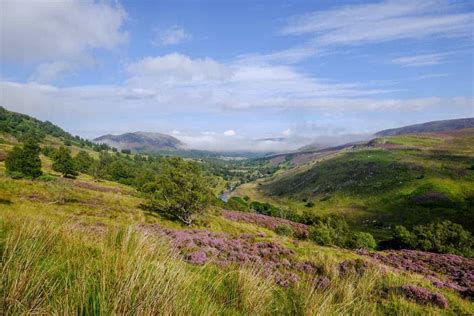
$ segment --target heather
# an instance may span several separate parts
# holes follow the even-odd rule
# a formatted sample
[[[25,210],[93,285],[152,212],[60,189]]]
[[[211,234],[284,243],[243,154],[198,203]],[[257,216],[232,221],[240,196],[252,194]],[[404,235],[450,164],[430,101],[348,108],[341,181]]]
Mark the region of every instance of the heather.
[[[406,297],[415,301],[421,304],[432,304],[440,307],[441,308],[448,308],[449,304],[446,298],[442,295],[438,293],[431,291],[427,289],[408,284],[401,287],[401,291]]]
[[[394,250],[390,251],[373,253],[365,253],[369,256],[385,264],[401,270],[418,273],[424,276],[430,280],[434,286],[441,288],[451,288],[465,295],[473,297],[474,289],[474,260],[455,255],[447,254],[440,254],[411,250]]]
[[[180,230],[161,227],[160,225],[155,224],[153,225],[143,225],[139,228],[148,233],[169,238],[173,247],[181,253],[184,259],[193,264],[202,265],[206,263],[211,263],[221,266],[226,266],[234,264],[242,265],[257,266],[262,267],[264,274],[271,276],[275,279],[276,283],[282,286],[288,286],[298,281],[299,277],[293,272],[302,272],[314,274],[319,271],[317,265],[311,262],[298,260],[293,250],[285,247],[278,243],[264,240],[265,235],[261,234],[257,235],[248,234],[232,235],[224,233],[217,233],[204,230]]]
[[[235,221],[238,221],[255,224],[275,231],[281,230],[282,224],[290,227],[296,237],[301,238],[305,238],[308,236],[308,232],[309,226],[303,224],[280,218],[254,213],[247,212],[229,211],[224,211],[223,216],[228,219]]]

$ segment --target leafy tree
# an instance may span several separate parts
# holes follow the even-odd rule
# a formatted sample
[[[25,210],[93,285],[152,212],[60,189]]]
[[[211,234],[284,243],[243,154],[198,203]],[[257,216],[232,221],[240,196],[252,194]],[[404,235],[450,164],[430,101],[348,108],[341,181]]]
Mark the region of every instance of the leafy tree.
[[[70,149],[64,146],[60,146],[58,150],[54,153],[53,158],[52,170],[62,173],[63,177],[74,177],[78,174],[76,168],[74,161],[71,155]]]
[[[132,184],[135,172],[133,165],[134,164],[127,160],[115,160],[107,166],[107,174],[110,175],[111,179],[125,184]]]
[[[9,175],[14,175],[18,177],[24,176],[34,178],[38,177],[42,174],[41,167],[41,161],[39,156],[41,150],[37,142],[32,138],[28,138],[25,142],[22,148],[17,146],[14,147],[7,157],[5,162],[6,170]]]
[[[203,213],[209,202],[210,192],[207,179],[203,175],[198,165],[194,163],[185,161],[180,158],[168,158],[163,160],[157,178],[154,185],[147,185],[147,189],[153,192],[148,195],[148,200],[146,205],[148,209],[158,212],[173,219],[177,219],[188,225],[192,225],[193,221]]]
[[[82,173],[87,173],[90,169],[92,165],[94,162],[94,158],[93,158],[85,151],[80,151],[74,158],[74,162],[77,170]]]

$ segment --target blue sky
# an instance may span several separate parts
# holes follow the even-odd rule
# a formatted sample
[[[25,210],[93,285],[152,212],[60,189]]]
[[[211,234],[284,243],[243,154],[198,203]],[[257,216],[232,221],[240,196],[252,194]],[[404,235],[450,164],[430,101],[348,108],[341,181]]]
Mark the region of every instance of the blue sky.
[[[194,148],[218,150],[278,150],[293,149],[310,142],[335,143],[364,138],[380,129],[433,120],[474,116],[474,58],[473,53],[474,3],[470,1],[417,0],[411,1],[76,1],[7,1],[0,2],[0,103],[7,108],[52,121],[75,134],[91,138],[104,134],[143,130],[173,134]],[[285,141],[260,141],[269,137],[284,137]]]

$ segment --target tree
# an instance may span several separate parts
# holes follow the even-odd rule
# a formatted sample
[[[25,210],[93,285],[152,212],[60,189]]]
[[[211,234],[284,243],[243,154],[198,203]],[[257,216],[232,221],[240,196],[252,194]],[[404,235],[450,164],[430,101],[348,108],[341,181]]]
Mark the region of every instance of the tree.
[[[70,151],[67,147],[62,146],[54,153],[53,158],[52,170],[62,173],[63,177],[74,177],[79,173],[77,173],[75,164]]]
[[[89,171],[92,164],[93,164],[94,160],[86,151],[80,151],[74,158],[74,162],[77,170],[82,173],[85,173]]]
[[[15,146],[9,154],[6,159],[5,164],[8,175],[22,177],[22,176],[34,178],[38,177],[42,174],[41,167],[41,161],[39,156],[41,150],[37,142],[32,138],[28,138],[25,142],[22,148]]]
[[[153,185],[147,185],[147,188],[151,188],[146,205],[148,209],[158,212],[170,218],[179,220],[188,225],[192,225],[193,221],[203,213],[209,202],[210,195],[211,195],[207,179],[203,175],[199,167],[196,163],[184,161],[182,158],[171,158],[163,159],[157,178]]]

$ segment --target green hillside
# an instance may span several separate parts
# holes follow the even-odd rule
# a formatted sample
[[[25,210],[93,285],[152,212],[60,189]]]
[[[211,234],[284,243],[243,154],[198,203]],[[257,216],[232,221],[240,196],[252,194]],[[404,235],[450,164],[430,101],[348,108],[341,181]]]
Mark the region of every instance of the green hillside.
[[[315,205],[308,209],[315,214],[326,215],[336,213],[344,214],[354,226],[368,229],[383,237],[396,223],[410,226],[447,219],[460,224],[474,232],[474,128],[459,131],[434,134],[426,134],[377,138],[365,145],[361,145],[351,149],[344,149],[337,154],[294,167],[267,180],[243,186],[235,194],[249,196],[279,205],[287,206],[297,212],[308,211],[307,202],[311,201]]]

